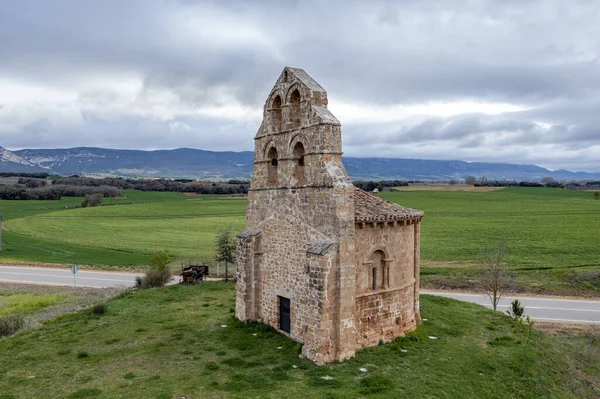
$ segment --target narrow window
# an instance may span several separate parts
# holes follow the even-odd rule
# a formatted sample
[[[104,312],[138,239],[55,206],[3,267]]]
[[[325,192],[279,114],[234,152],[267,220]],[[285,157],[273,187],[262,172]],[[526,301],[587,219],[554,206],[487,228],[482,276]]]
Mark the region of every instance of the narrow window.
[[[278,94],[273,100],[271,104],[269,112],[271,119],[271,128],[272,132],[277,132],[281,131],[282,125],[282,103],[281,98]]]
[[[299,141],[294,147],[293,151],[294,167],[294,175],[297,182],[297,186],[302,186],[306,185],[305,170],[305,161],[304,156],[305,152],[304,147]]]
[[[300,126],[300,104],[301,100],[299,91],[296,89],[291,93],[289,102],[290,108],[290,128],[292,129],[296,128]]]
[[[372,290],[382,289],[386,287],[385,280],[386,280],[385,261],[385,254],[382,250],[378,250],[373,253],[371,257],[372,267]]]
[[[278,155],[277,151],[275,147],[271,147],[268,153],[267,157],[269,161],[268,172],[268,184],[271,186],[276,186],[278,183]]]
[[[375,290],[377,289],[377,268],[373,268],[372,271],[372,289]]]

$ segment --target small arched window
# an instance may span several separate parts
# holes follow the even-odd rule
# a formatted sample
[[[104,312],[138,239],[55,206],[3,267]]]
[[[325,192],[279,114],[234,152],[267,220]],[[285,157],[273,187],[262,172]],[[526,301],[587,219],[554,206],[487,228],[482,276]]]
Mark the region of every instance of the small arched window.
[[[278,183],[278,155],[277,151],[275,147],[271,147],[268,152],[267,157],[269,162],[268,167],[268,184],[271,186],[276,186]]]
[[[378,250],[373,253],[371,258],[372,266],[370,284],[372,290],[376,290],[385,288],[385,254],[382,250]]]
[[[291,94],[289,103],[290,107],[289,113],[290,123],[290,128],[296,128],[300,126],[300,107],[301,99],[300,94],[298,89],[294,89]]]
[[[282,102],[281,98],[278,94],[273,100],[271,104],[269,112],[270,114],[272,130],[273,132],[277,132],[281,131],[282,125]]]
[[[304,147],[302,143],[298,142],[294,147],[293,151],[294,169],[294,176],[296,179],[298,186],[302,186],[306,185],[305,168],[305,152]]]

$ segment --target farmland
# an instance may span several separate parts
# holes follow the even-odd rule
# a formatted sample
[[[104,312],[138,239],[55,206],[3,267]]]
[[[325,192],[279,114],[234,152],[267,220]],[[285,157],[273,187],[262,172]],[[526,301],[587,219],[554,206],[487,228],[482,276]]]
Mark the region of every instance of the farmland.
[[[65,315],[44,324],[40,328],[0,340],[0,398],[170,398],[279,397],[298,398],[317,397],[340,398],[370,397],[383,398],[409,397],[428,398],[580,398],[596,396],[600,377],[598,343],[593,343],[588,332],[578,335],[550,335],[535,330],[529,350],[525,377],[521,377],[524,335],[507,316],[478,306],[439,297],[421,296],[421,309],[425,322],[414,332],[391,343],[363,350],[350,360],[318,367],[307,360],[298,358],[300,345],[265,325],[236,322],[231,313],[235,303],[233,283],[211,282],[196,286],[171,286],[164,289],[134,291],[107,302],[107,313],[101,316],[82,312]]]
[[[385,199],[425,211],[422,227],[422,279],[425,287],[476,289],[477,253],[482,246],[492,246],[501,238],[506,238],[508,251],[507,260],[518,273],[518,290],[541,293],[596,296],[600,289],[600,202],[587,192],[540,188],[505,188],[492,191],[458,191],[434,190],[385,192],[381,194]],[[216,229],[231,224],[235,230],[243,229],[246,199],[209,196],[188,197],[177,193],[128,192],[129,197],[124,199],[107,199],[105,203],[116,205],[93,208],[63,209],[81,200],[71,198],[59,201],[0,201],[8,231],[4,231],[5,250],[0,255],[2,261],[87,264],[107,268],[143,265],[155,250],[167,248],[176,261],[212,261],[214,254],[213,239]]]

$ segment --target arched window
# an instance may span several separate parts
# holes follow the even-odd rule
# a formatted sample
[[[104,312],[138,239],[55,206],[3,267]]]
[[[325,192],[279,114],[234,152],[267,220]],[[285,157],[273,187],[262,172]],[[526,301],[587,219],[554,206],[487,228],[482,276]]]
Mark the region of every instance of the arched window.
[[[300,126],[300,105],[301,99],[300,94],[298,89],[294,89],[291,94],[289,102],[290,108],[289,112],[290,128],[296,128]]]
[[[296,179],[298,186],[302,186],[306,185],[305,170],[305,160],[304,156],[305,152],[304,147],[302,143],[298,142],[294,147],[293,151],[294,169],[294,176]]]
[[[281,131],[282,125],[282,102],[281,98],[278,94],[273,100],[271,104],[269,112],[270,114],[272,130],[273,132],[277,132]]]
[[[370,285],[372,290],[376,290],[385,288],[385,253],[381,250],[377,250],[372,254],[371,259],[372,270],[371,271]]]
[[[271,147],[268,152],[267,157],[269,161],[268,168],[268,184],[271,186],[276,186],[278,183],[278,155],[277,151],[275,147]]]

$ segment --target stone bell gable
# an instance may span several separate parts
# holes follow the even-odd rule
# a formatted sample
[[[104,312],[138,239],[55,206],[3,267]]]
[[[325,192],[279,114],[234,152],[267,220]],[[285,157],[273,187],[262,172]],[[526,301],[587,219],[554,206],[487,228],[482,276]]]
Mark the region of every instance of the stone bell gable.
[[[418,322],[418,226],[422,213],[387,202],[355,188],[350,181],[342,162],[341,123],[328,111],[327,92],[302,69],[285,67],[265,102],[262,123],[255,137],[254,172],[249,191],[245,230],[238,235],[237,254],[238,261],[236,315],[241,320],[253,320],[267,323],[303,344],[303,354],[319,364],[351,357],[358,348],[375,344],[381,339],[389,340],[415,327]]]

